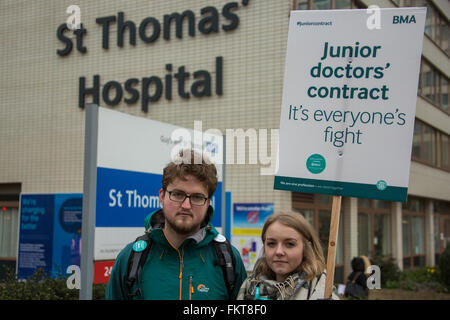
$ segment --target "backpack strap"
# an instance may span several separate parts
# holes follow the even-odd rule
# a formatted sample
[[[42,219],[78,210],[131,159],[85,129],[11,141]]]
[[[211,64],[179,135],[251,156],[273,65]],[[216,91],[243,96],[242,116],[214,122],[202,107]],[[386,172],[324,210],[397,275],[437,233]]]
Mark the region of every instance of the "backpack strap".
[[[141,297],[142,292],[139,286],[141,279],[142,268],[146,261],[149,253],[152,242],[148,232],[143,235],[137,238],[134,243],[132,249],[128,262],[128,266],[126,283],[128,291],[128,298],[131,299],[135,296],[140,295]],[[131,292],[133,285],[136,280],[138,285],[138,286],[134,292]]]
[[[356,272],[352,281],[352,283],[356,283],[355,282],[360,275],[362,273],[359,271],[357,272]]]
[[[216,239],[212,242],[217,254],[218,259],[214,261],[214,265],[220,265],[222,269],[229,297],[230,299],[235,286],[235,260],[231,245],[229,241],[224,237],[219,235]]]

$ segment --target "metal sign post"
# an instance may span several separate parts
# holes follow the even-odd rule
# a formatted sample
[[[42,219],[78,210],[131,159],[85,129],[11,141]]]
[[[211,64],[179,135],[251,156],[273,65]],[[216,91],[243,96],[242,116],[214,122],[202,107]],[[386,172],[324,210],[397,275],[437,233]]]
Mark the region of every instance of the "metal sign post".
[[[229,226],[227,226],[228,221],[227,220],[227,215],[226,211],[227,207],[226,194],[226,186],[225,181],[226,181],[225,177],[226,171],[226,142],[226,138],[224,134],[222,142],[222,156],[223,154],[222,161],[222,201],[221,214],[222,212],[221,222],[222,234],[226,236],[226,231]],[[231,238],[227,240],[231,241]]]
[[[81,276],[79,300],[92,300],[92,289],[94,269],[94,249],[95,231],[96,209],[96,194],[97,172],[97,153],[98,131],[98,106],[94,104],[87,104],[85,111],[85,146],[84,169],[83,203],[82,216],[82,242],[81,265]]]

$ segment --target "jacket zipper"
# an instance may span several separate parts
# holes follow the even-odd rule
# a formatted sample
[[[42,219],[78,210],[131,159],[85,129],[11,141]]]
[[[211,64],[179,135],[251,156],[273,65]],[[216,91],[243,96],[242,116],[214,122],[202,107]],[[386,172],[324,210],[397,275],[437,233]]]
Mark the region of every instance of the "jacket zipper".
[[[180,290],[179,293],[179,300],[182,300],[182,282],[183,266],[184,248],[182,248],[182,252],[180,256],[180,252],[177,250],[178,253],[180,258],[180,266],[179,283]]]
[[[190,276],[189,279],[189,300],[192,300],[192,295],[194,292],[192,278],[192,276]]]
[[[182,282],[183,266],[184,248],[185,247],[182,247],[182,251],[180,255],[180,251],[172,245],[172,244],[168,239],[164,232],[163,230],[163,232],[165,237],[168,242],[173,249],[178,253],[180,261],[180,265],[179,282],[179,300],[182,300]]]

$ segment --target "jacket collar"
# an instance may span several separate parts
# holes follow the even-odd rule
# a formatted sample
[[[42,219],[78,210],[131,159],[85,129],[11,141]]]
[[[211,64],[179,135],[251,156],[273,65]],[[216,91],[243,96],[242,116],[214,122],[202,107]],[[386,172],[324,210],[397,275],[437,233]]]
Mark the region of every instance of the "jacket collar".
[[[186,241],[188,239],[192,239],[198,244],[205,239],[206,235],[206,229],[207,228],[203,227],[193,235],[184,240]]]

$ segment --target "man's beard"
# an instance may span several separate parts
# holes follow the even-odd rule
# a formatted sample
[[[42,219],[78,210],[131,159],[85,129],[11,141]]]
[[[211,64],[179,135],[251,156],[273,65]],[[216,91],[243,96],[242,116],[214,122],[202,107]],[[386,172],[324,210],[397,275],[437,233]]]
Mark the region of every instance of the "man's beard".
[[[176,218],[178,218],[176,215],[174,219],[169,219],[166,217],[165,221],[171,229],[175,231],[177,233],[183,235],[189,235],[195,233],[198,229],[199,231],[200,227],[201,223],[196,224],[192,223],[188,223],[181,221]]]

